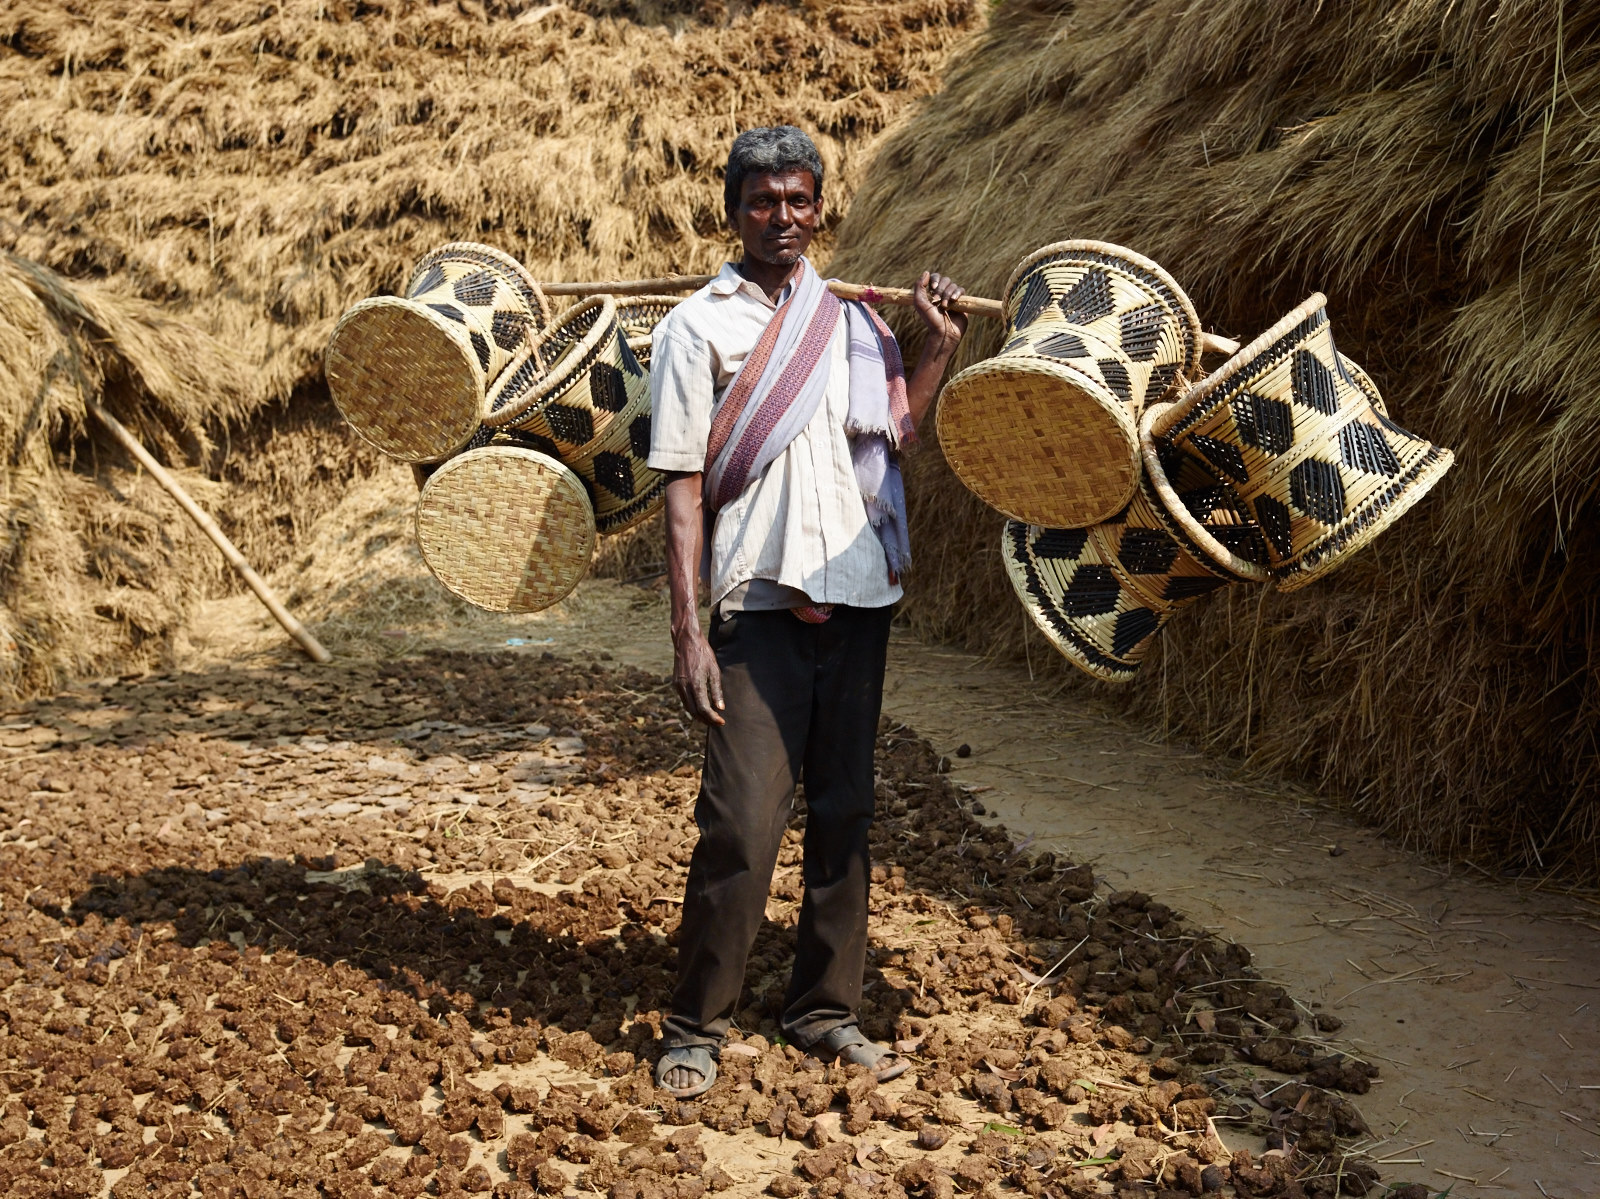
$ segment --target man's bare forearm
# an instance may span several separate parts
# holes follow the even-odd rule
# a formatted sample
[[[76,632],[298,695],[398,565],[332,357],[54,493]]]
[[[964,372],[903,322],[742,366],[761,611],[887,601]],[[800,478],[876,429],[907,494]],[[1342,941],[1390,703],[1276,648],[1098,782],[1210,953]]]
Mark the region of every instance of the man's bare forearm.
[[[702,474],[676,472],[669,474],[666,495],[667,541],[667,567],[671,606],[671,630],[674,648],[674,686],[692,718],[711,725],[724,725],[721,675],[713,652],[700,628],[698,612],[698,579],[704,529]]]
[[[930,336],[925,343],[921,357],[907,384],[907,398],[909,411],[914,427],[920,427],[938,392],[944,375],[959,342]]]
[[[671,631],[675,643],[687,633],[699,631],[698,604],[698,586],[699,564],[702,553],[703,520],[702,475],[698,472],[690,473],[674,472],[669,474],[666,491],[667,559],[666,563],[671,604]]]

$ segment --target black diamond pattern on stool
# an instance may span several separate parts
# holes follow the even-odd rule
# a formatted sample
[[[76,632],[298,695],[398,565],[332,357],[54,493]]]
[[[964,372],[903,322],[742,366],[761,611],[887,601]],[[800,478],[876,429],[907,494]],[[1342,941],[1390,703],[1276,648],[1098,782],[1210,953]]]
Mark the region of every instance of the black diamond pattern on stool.
[[[1196,435],[1191,439],[1194,446],[1217,468],[1239,483],[1249,482],[1249,475],[1244,463],[1241,451],[1235,446],[1217,439],[1201,435]]]
[[[1170,569],[1177,556],[1179,547],[1169,534],[1157,529],[1125,528],[1118,545],[1118,559],[1130,574],[1164,574]]]
[[[626,456],[603,450],[595,456],[593,463],[596,483],[624,500],[633,498],[635,485],[631,461]]]
[[[624,367],[630,374],[637,378],[643,375],[643,370],[634,351],[625,339],[620,343],[621,355]]]
[[[1087,350],[1081,338],[1071,333],[1056,333],[1037,342],[1033,347],[1036,352],[1053,357],[1066,359],[1087,357]]]
[[[559,440],[574,445],[584,445],[594,437],[593,417],[590,410],[562,404],[549,404],[543,410],[542,415]]]
[[[1358,420],[1346,426],[1339,431],[1338,441],[1341,460],[1346,466],[1371,474],[1381,474],[1391,478],[1400,473],[1400,464],[1393,450],[1379,430]]]
[[[1056,560],[1076,560],[1081,554],[1087,541],[1088,529],[1042,529],[1033,545],[1034,557]],[[1025,531],[1028,526],[1021,526]]]
[[[446,280],[445,272],[439,265],[435,264],[428,269],[416,282],[409,293],[412,297],[423,295],[441,286]]]
[[[638,459],[643,460],[648,458],[651,442],[651,417],[648,412],[632,420],[629,427],[629,442],[631,450]]]
[[[1214,538],[1232,553],[1249,562],[1262,566],[1268,565],[1269,557],[1266,542],[1260,526],[1253,522],[1248,524],[1209,526],[1209,531]]]
[[[514,442],[560,460],[560,450],[554,441],[541,435],[523,430],[509,430],[509,434]]]
[[[1107,387],[1125,404],[1132,404],[1132,385],[1126,366],[1115,359],[1095,360]]]
[[[481,366],[484,371],[488,370],[492,357],[492,352],[487,341],[480,332],[472,329],[469,333],[469,338]]]
[[[1121,589],[1109,566],[1092,564],[1079,567],[1062,594],[1062,607],[1067,614],[1076,617],[1101,615],[1115,611]]]
[[[1041,274],[1035,274],[1030,279],[1025,289],[1014,320],[1012,324],[1013,328],[1024,329],[1033,323],[1050,299],[1048,285]]]
[[[1245,392],[1232,401],[1233,419],[1241,437],[1246,443],[1269,454],[1278,455],[1288,450],[1293,443],[1294,433],[1293,407],[1285,402]]]
[[[1292,516],[1287,506],[1271,496],[1263,495],[1255,499],[1255,509],[1259,525],[1281,557],[1288,558],[1292,553]]]
[[[1070,324],[1086,325],[1113,312],[1114,306],[1109,276],[1103,271],[1098,269],[1090,269],[1056,303]]]
[[[1168,580],[1164,592],[1164,598],[1177,601],[1195,598],[1228,585],[1228,580],[1213,576],[1175,576]]]
[[[596,361],[590,369],[589,378],[592,403],[596,408],[606,412],[620,412],[627,406],[628,396],[622,372],[610,363]]]
[[[445,303],[429,303],[427,307],[439,314],[458,323],[466,323],[466,315],[456,305]]]
[[[475,271],[458,279],[453,286],[453,293],[458,301],[469,306],[484,307],[491,305],[494,298],[496,282],[495,276],[487,271]]]
[[[1146,608],[1139,607],[1127,610],[1120,614],[1115,621],[1112,638],[1113,653],[1119,656],[1125,655],[1159,628],[1160,620],[1156,613]]]
[[[1118,318],[1122,351],[1132,360],[1137,362],[1150,361],[1157,352],[1164,323],[1168,314],[1162,305],[1150,304],[1121,313]]]
[[[1293,504],[1308,515],[1326,525],[1335,525],[1344,516],[1344,492],[1342,480],[1336,465],[1314,458],[1309,458],[1296,465],[1290,473],[1291,499]]]
[[[1295,401],[1327,415],[1334,415],[1339,410],[1339,397],[1335,380],[1332,374],[1316,355],[1306,349],[1295,350],[1292,361],[1291,386]]]
[[[491,334],[496,344],[503,350],[510,352],[515,351],[521,345],[529,320],[524,314],[503,310],[496,310],[491,323]]]
[[[1230,506],[1230,493],[1227,487],[1220,485],[1196,488],[1179,493],[1179,497],[1190,514],[1204,524],[1218,508]]]

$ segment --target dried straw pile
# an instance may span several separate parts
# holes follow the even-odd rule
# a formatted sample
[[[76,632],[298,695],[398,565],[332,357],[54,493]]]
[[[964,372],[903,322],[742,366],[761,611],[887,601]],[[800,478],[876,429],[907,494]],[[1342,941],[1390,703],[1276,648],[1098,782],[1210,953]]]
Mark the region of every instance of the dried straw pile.
[[[953,65],[946,89],[884,146],[841,232],[835,271],[894,283],[931,260],[990,295],[1026,251],[1066,236],[1116,240],[1157,258],[1183,282],[1217,330],[1248,339],[1314,289],[1327,291],[1340,348],[1370,369],[1400,422],[1458,450],[1458,467],[1421,507],[1334,578],[1294,596],[1235,594],[1181,618],[1124,701],[1133,711],[1268,770],[1304,777],[1415,844],[1508,870],[1600,879],[1600,788],[1595,647],[1600,561],[1595,479],[1600,476],[1600,133],[1600,8],[1519,0],[1358,0],[1338,5],[1020,0],[997,8],[985,35]],[[1026,628],[997,560],[999,519],[965,495],[933,452],[920,459],[913,484],[920,555],[910,616],[924,632],[1031,657],[1036,667],[1049,652]],[[996,350],[992,326],[967,347],[969,359]]]
[[[137,670],[158,658],[173,635],[192,589],[219,581],[220,561],[200,534],[174,519],[170,502],[148,477],[125,470],[122,454],[106,455],[85,437],[90,430],[86,401],[96,400],[151,446],[180,461],[199,461],[209,449],[208,419],[238,419],[246,408],[219,343],[161,315],[153,306],[91,286],[70,286],[56,274],[0,252],[0,443],[6,455],[0,486],[5,522],[0,531],[0,692],[15,694],[49,688],[68,676],[107,668]],[[202,500],[215,498],[218,487],[196,471],[179,471],[182,481]],[[57,447],[75,448],[80,457],[68,464],[56,461]]]
[[[82,396],[99,392],[170,461],[203,469],[228,529],[262,568],[294,563],[293,542],[372,461],[330,418],[319,357],[334,319],[356,298],[397,288],[417,255],[443,241],[466,237],[498,244],[545,278],[708,269],[723,256],[720,167],[735,129],[786,120],[813,130],[833,176],[832,199],[847,201],[867,155],[857,151],[935,84],[950,47],[982,18],[977,0],[821,0],[724,3],[354,0],[14,0],[0,11],[0,249],[12,252],[0,280],[0,431],[7,439],[5,567],[0,577],[0,620],[16,648],[0,647],[0,691],[36,690],[63,672],[132,668],[131,641],[157,652],[197,588],[205,558],[174,557],[187,534],[156,495],[148,533],[121,527],[133,519],[91,473],[105,447],[83,423]],[[55,577],[76,592],[67,604],[44,581]],[[82,375],[64,374],[56,359],[83,363]]]

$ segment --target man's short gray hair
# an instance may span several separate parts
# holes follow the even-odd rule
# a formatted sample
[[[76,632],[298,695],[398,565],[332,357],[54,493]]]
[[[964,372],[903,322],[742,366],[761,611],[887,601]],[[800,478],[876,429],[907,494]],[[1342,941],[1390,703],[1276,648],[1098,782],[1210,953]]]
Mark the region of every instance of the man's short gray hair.
[[[793,125],[749,129],[738,135],[731,148],[725,175],[725,206],[736,210],[741,200],[743,183],[751,174],[768,174],[802,170],[810,172],[814,180],[814,197],[821,198],[823,182],[823,165],[814,143],[803,131]]]

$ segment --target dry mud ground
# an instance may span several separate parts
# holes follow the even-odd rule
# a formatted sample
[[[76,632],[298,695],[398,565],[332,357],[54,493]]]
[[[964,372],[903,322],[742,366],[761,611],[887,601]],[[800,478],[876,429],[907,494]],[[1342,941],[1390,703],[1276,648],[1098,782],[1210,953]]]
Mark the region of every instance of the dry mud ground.
[[[339,661],[323,669],[296,662],[246,598],[215,605],[187,647],[184,673],[87,684],[3,720],[0,976],[6,987],[0,1165],[6,1194],[310,1195],[594,1193],[691,1199],[705,1192],[839,1195],[1279,1193],[1349,1190],[1591,1195],[1600,1176],[1600,1060],[1594,1052],[1598,915],[1592,904],[1452,875],[1292,797],[1262,796],[1199,757],[1150,742],[1092,711],[1049,702],[1019,672],[897,641],[883,736],[868,1029],[917,1055],[917,1077],[878,1089],[772,1042],[798,888],[799,814],[751,969],[742,1046],[724,1057],[724,1083],[700,1105],[665,1102],[647,1082],[654,1023],[670,986],[671,930],[691,837],[697,746],[663,686],[665,612],[659,591],[595,581],[551,614],[509,619],[374,599],[379,618],[326,622]]]

